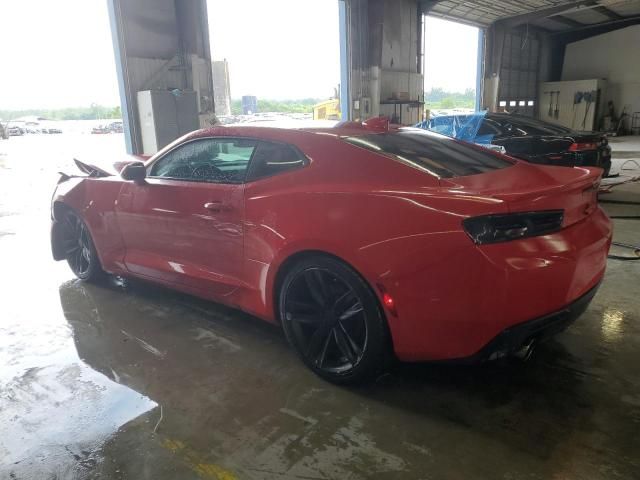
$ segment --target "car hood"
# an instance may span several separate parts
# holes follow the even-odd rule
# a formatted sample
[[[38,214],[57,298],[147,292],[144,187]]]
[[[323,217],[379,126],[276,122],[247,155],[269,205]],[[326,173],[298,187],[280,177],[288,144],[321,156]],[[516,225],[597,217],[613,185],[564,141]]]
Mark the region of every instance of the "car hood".
[[[138,161],[145,161],[150,157],[137,155],[124,155],[121,159],[114,161],[95,161],[74,159],[76,166],[84,173],[93,177],[101,177],[118,175],[126,165]]]

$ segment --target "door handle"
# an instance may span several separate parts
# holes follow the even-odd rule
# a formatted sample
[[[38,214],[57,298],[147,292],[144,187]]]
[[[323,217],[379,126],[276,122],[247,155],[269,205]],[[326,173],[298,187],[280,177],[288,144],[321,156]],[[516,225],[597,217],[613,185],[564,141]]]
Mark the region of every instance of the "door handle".
[[[221,202],[208,202],[204,204],[204,208],[210,211],[215,212],[229,211],[232,208],[228,205]]]

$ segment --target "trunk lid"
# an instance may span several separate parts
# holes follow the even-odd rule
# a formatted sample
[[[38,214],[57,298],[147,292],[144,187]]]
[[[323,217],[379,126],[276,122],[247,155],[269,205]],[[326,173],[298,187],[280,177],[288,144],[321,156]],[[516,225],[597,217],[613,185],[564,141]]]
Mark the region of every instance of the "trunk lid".
[[[442,186],[455,194],[484,196],[502,200],[507,206],[510,212],[522,212],[564,209],[563,227],[576,223],[590,215],[597,208],[597,195],[601,174],[601,169],[555,167],[535,165],[519,161],[515,166],[477,175],[439,180]]]

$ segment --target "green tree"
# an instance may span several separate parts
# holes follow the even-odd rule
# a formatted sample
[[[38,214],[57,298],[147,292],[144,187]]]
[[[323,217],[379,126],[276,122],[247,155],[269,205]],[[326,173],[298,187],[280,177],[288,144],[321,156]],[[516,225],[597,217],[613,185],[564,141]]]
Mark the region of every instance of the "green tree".
[[[450,92],[438,87],[439,88],[433,88],[429,91],[425,92],[425,102],[426,108],[433,109],[462,108],[474,108],[475,104],[475,90],[471,88],[467,88],[464,92]]]
[[[80,120],[93,119],[116,118],[122,118],[121,111],[119,106],[113,107],[102,106],[94,103],[87,107],[71,107],[59,109],[36,109],[14,110],[0,110],[0,118],[6,121],[26,116],[34,116],[54,120]]]
[[[449,97],[445,97],[447,98],[443,98],[440,102],[440,108],[446,109],[455,108],[456,104],[453,98]]]

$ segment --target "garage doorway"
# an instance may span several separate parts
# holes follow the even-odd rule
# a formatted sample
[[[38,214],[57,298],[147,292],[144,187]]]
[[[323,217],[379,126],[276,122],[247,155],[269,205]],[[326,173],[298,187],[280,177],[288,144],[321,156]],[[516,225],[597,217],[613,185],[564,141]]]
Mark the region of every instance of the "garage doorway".
[[[301,2],[297,0],[247,0],[240,2],[236,0],[207,0],[211,48],[217,117],[229,113],[233,120],[276,120],[282,117],[298,119],[313,118],[314,106],[325,111],[337,109],[339,118],[340,56],[339,37],[339,1]],[[226,83],[224,95],[230,96],[228,111],[222,114],[224,101],[220,92],[221,85]]]
[[[476,108],[476,102],[478,79],[478,50],[479,28],[428,16],[424,17],[424,61],[425,107],[430,113],[438,115],[473,112]]]

